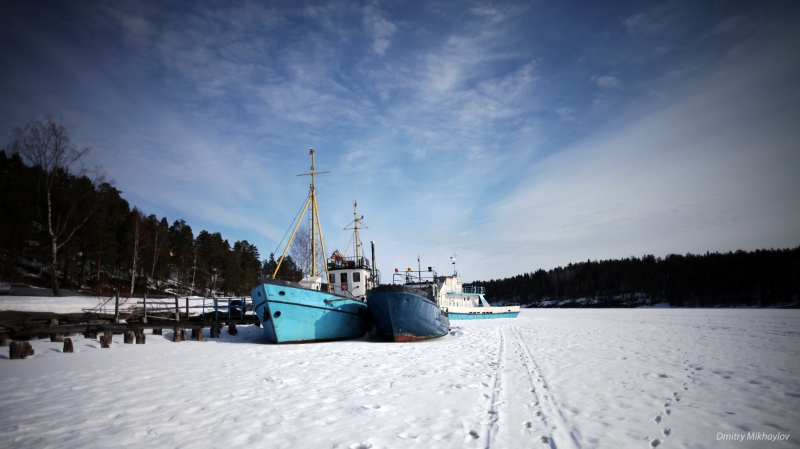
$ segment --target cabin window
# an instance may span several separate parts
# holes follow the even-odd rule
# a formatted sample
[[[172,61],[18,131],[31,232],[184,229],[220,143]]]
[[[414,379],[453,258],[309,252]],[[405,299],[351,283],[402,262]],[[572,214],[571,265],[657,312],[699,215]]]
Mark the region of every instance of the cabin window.
[[[353,283],[360,282],[360,273],[356,272],[354,273],[353,274]]]
[[[335,284],[335,275],[336,274],[332,273],[329,276],[330,285],[331,284]]]
[[[341,273],[340,276],[341,283],[347,283],[347,273]]]

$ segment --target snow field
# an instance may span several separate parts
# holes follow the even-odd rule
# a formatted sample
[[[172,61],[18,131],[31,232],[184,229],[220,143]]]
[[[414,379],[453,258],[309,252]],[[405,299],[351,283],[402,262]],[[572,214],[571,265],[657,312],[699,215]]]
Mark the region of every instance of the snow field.
[[[100,349],[98,340],[74,336],[75,354],[61,354],[61,344],[32,339],[36,355],[23,361],[0,356],[0,447],[212,447],[431,448],[540,447],[544,448],[761,447],[799,447],[796,425],[800,422],[800,310],[657,309],[545,310],[524,308],[517,319],[453,322],[451,333],[443,338],[415,343],[387,343],[367,338],[352,341],[296,345],[267,344],[259,327],[239,326],[240,336],[195,342],[172,343],[170,330],[159,336],[147,334],[147,345],[124,345],[119,334],[110,349]],[[783,442],[718,441],[718,434],[757,432],[790,434]]]

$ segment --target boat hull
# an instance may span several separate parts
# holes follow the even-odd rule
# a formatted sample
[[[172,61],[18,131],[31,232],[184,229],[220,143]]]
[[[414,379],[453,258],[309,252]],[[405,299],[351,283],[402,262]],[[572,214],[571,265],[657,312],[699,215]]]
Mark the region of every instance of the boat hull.
[[[509,318],[514,318],[518,316],[519,310],[514,312],[501,312],[493,313],[495,312],[483,313],[456,313],[450,312],[449,316],[451,320],[473,320],[486,319]]]
[[[362,337],[368,330],[367,305],[363,302],[325,292],[303,288],[295,283],[279,281],[264,282],[254,288],[251,294],[254,310],[260,321],[268,340],[274,343],[295,343],[329,341],[352,339]]]
[[[379,287],[367,294],[367,305],[378,335],[382,338],[397,342],[404,342],[422,340],[444,336],[449,332],[450,326],[448,314],[437,305],[423,296],[404,290],[398,289],[388,291]]]

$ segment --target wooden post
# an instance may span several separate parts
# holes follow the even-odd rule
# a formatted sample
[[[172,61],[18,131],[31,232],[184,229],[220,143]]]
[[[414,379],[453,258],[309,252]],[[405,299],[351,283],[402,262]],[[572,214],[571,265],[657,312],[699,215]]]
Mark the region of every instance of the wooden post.
[[[89,330],[91,329],[87,326],[87,328],[83,335],[85,337],[83,338],[92,339],[97,338],[97,331],[93,330]]]
[[[185,331],[182,327],[178,326],[174,326],[173,338],[173,342],[178,342],[185,341]]]
[[[117,290],[116,294],[115,305],[114,319],[114,323],[119,323],[119,293]]]
[[[147,324],[147,296],[146,291],[143,296],[143,323]]]
[[[23,359],[31,355],[34,355],[34,351],[29,342],[25,341],[15,341],[10,343],[9,356],[10,359]]]
[[[137,344],[145,344],[146,336],[145,338],[144,330],[138,330],[135,334],[136,345]]]
[[[105,331],[104,333],[106,337],[106,340],[109,345],[113,342],[113,337],[114,333],[111,331]]]
[[[210,338],[214,339],[219,338],[220,328],[219,323],[215,323],[211,325],[210,332]]]
[[[176,322],[180,322],[179,309],[179,298],[177,294],[175,296],[175,309],[176,307],[175,314],[175,318]]]
[[[161,328],[155,328],[152,330],[152,334],[155,335],[163,335],[163,329]]]
[[[133,344],[134,342],[134,332],[130,331],[126,331],[125,333],[124,331],[124,344]]]
[[[101,334],[99,340],[101,348],[110,348],[111,339],[109,338],[108,338],[107,334]]]
[[[64,341],[64,337],[63,334],[57,333],[51,333],[50,336],[50,341],[53,342],[62,342]]]
[[[72,353],[74,352],[73,343],[71,339],[72,338],[65,338],[62,352],[65,353]]]
[[[6,334],[0,334],[0,347],[8,347],[9,345],[9,336]]]
[[[185,300],[186,319],[186,321],[189,321],[189,296],[187,296]]]
[[[191,338],[192,340],[201,342],[205,340],[203,335],[202,328],[193,328],[191,334]]]
[[[232,322],[229,323],[228,331],[229,335],[234,336],[238,335],[238,331],[236,327],[236,324]]]

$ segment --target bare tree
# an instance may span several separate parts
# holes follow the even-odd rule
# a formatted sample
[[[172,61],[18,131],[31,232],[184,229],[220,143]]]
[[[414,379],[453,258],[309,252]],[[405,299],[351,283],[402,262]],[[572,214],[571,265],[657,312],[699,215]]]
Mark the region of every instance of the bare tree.
[[[70,169],[78,160],[89,152],[89,147],[79,150],[70,141],[66,127],[49,115],[42,120],[31,120],[24,128],[12,127],[13,137],[11,149],[31,165],[40,167],[38,183],[38,197],[44,196],[44,204],[38,203],[38,215],[50,241],[51,265],[51,287],[55,296],[59,296],[57,255],[59,249],[69,241],[78,229],[84,225],[99,204],[95,197],[98,186],[106,180],[104,174],[98,167],[90,171],[83,168],[79,169],[78,178],[86,178],[93,185],[72,195],[60,195],[56,198],[59,189],[71,179]]]
[[[309,229],[305,224],[301,224],[295,235],[290,248],[290,253],[297,267],[301,269],[304,275],[310,275],[311,271],[312,258],[311,237]]]

